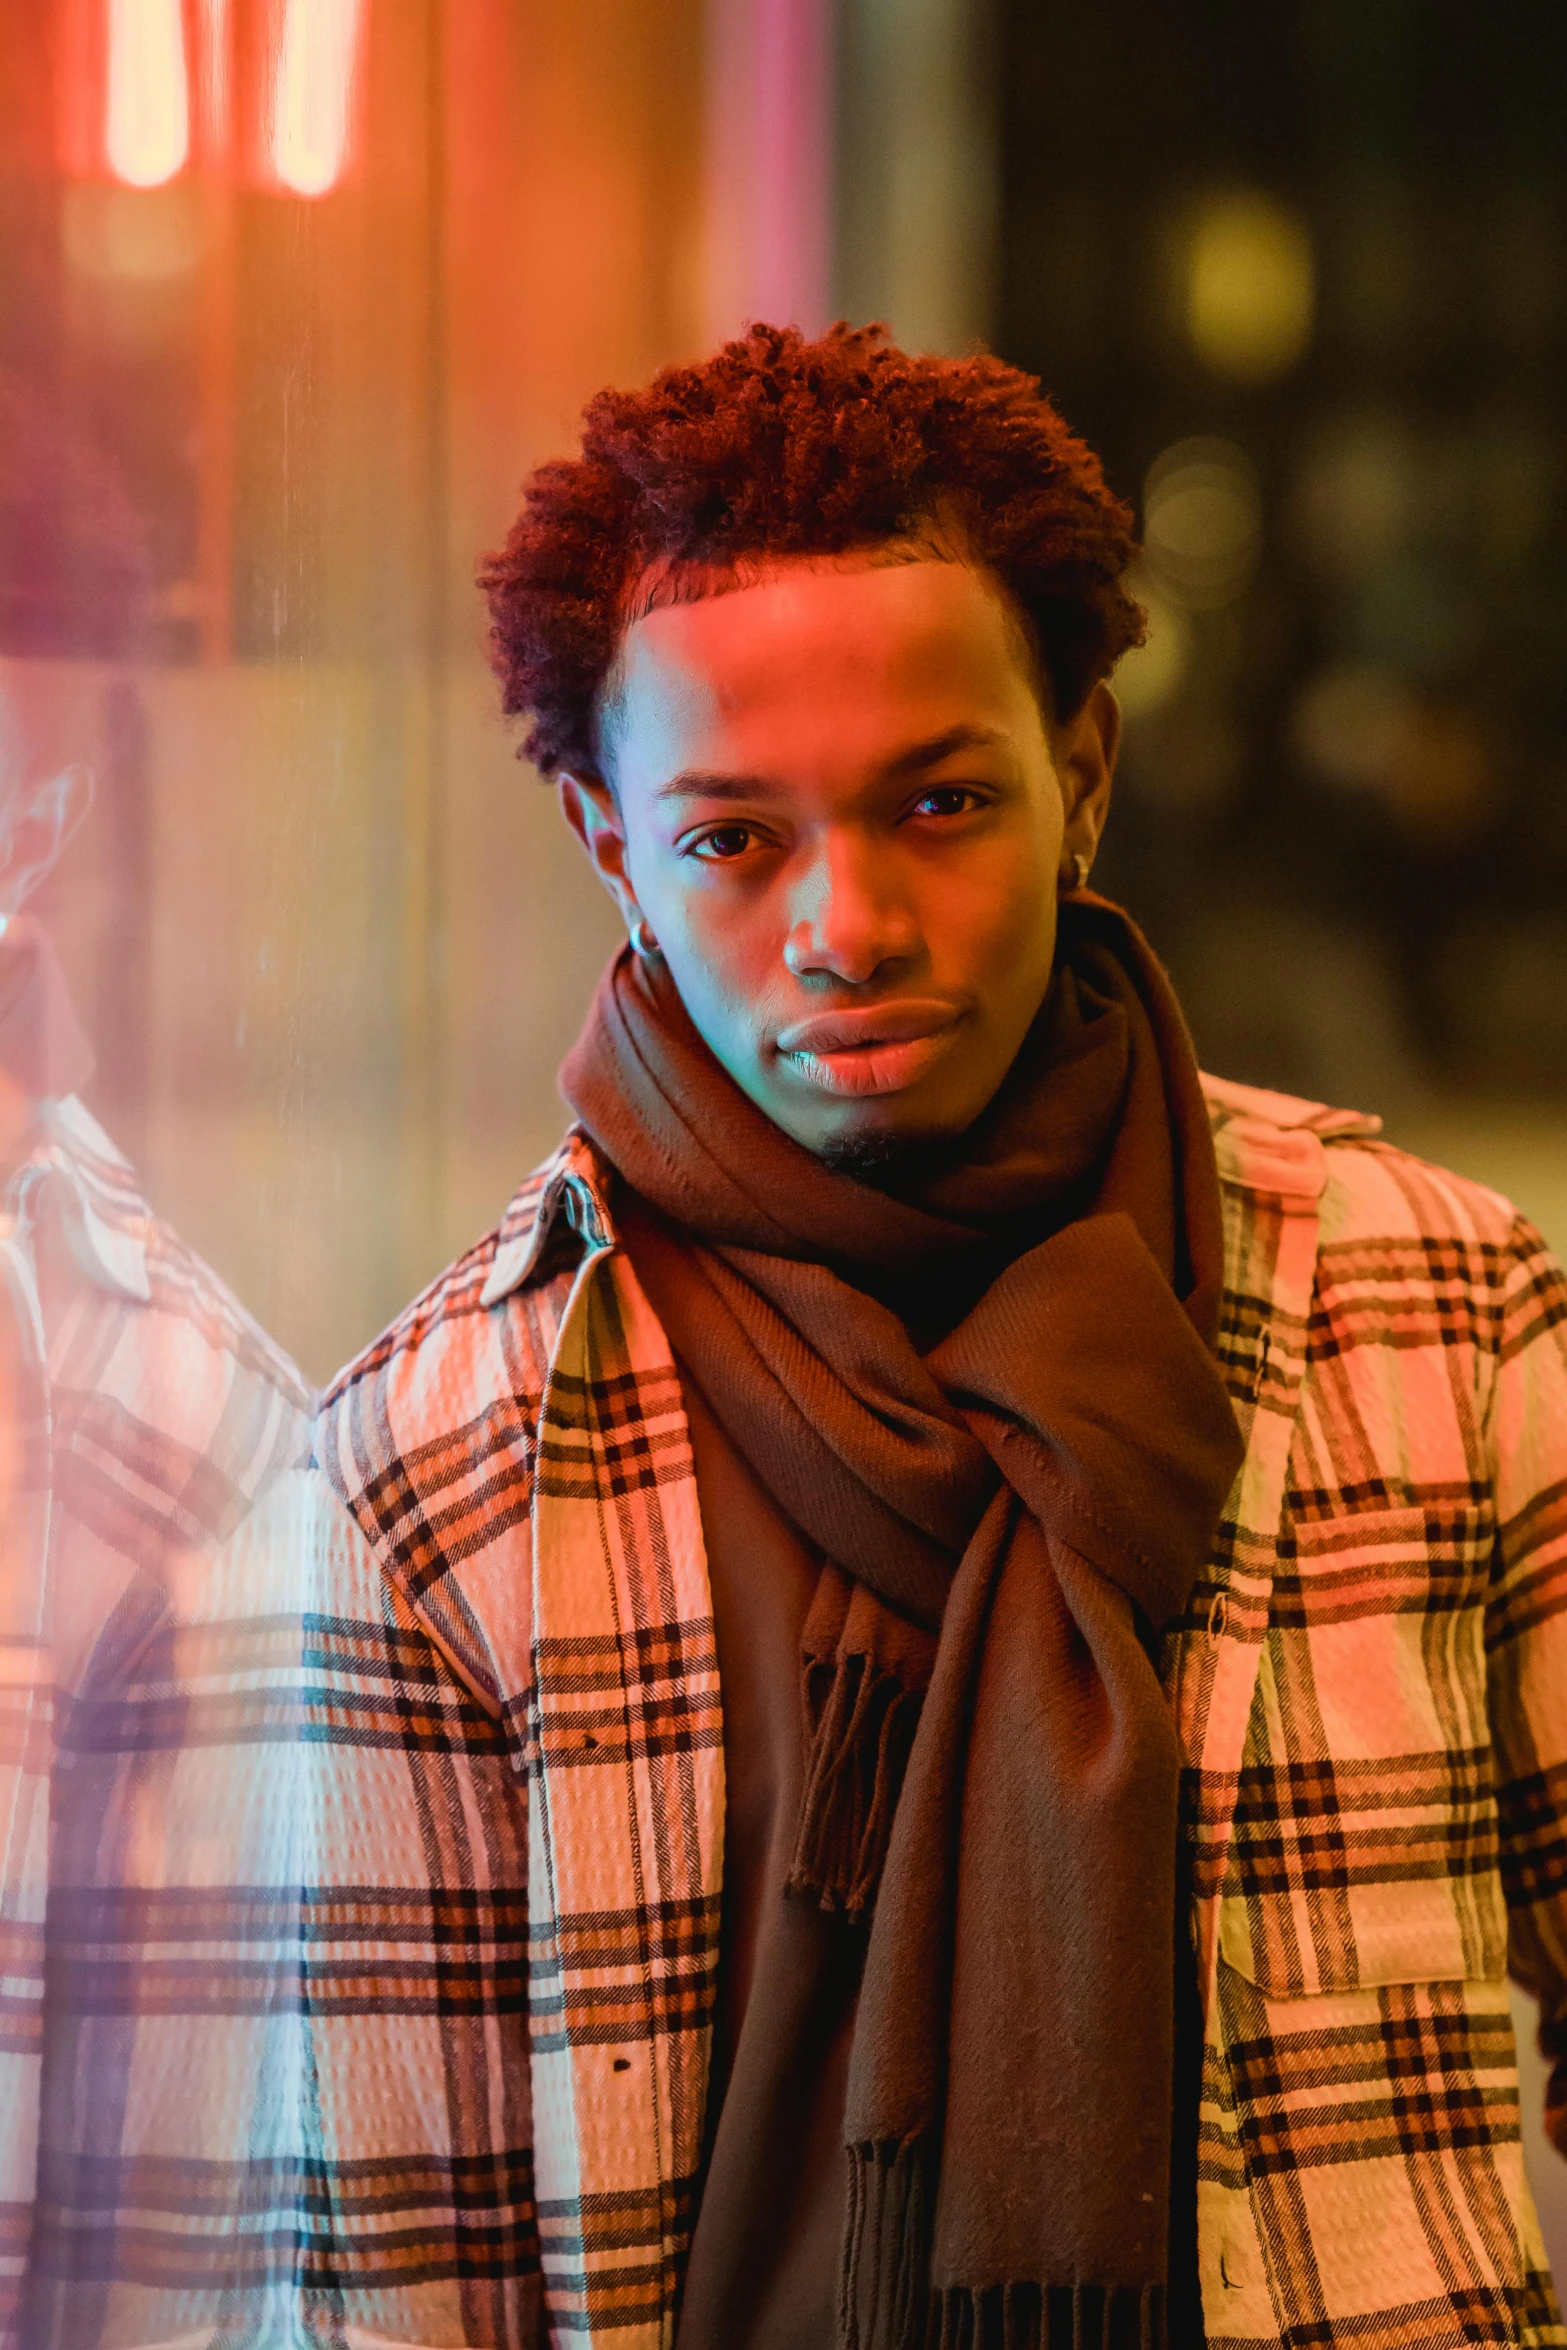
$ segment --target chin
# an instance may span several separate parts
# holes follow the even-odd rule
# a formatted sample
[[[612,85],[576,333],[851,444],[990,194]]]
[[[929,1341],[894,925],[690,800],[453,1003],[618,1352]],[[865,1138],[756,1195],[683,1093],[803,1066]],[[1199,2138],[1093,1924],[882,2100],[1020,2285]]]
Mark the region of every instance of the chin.
[[[961,1146],[966,1127],[955,1130],[926,1121],[897,1122],[884,1117],[879,1120],[863,1119],[844,1125],[829,1135],[809,1141],[806,1146],[830,1169],[881,1186],[914,1181],[939,1170]]]

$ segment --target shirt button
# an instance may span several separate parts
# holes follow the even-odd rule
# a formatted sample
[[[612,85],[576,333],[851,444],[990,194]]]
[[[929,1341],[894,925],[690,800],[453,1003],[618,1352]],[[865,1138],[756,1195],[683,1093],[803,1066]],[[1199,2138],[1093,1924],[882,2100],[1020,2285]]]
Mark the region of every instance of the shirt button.
[[[1217,1646],[1226,1632],[1228,1611],[1226,1594],[1221,1591],[1215,1594],[1208,1616],[1207,1627],[1208,1638],[1211,1644]]]

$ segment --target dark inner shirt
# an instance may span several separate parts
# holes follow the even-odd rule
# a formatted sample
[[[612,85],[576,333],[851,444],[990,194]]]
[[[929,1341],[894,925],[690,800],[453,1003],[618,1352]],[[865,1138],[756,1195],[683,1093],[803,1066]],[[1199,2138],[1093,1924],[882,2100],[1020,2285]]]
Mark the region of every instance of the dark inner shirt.
[[[842,2133],[848,2060],[865,1936],[804,1899],[784,1894],[803,1788],[802,1633],[822,1562],[745,1464],[682,1368],[713,1598],[723,1710],[727,1793],[722,1937],[703,2178],[677,2336],[678,2350],[834,2350],[848,2165]]]

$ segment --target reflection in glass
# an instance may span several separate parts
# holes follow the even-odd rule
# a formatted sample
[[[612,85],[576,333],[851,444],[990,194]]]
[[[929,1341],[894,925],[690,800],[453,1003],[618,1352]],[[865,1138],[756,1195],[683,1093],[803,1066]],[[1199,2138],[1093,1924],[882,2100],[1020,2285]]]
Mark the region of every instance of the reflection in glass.
[[[181,0],[108,0],[106,151],[111,170],[127,185],[140,188],[158,186],[180,170],[189,152],[189,101]]]

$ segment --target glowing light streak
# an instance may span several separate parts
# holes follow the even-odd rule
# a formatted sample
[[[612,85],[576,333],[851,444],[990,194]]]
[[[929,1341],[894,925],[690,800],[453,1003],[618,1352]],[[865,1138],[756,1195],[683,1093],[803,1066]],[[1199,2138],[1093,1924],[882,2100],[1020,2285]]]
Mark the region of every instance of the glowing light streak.
[[[318,196],[328,191],[341,176],[347,157],[351,97],[361,10],[360,0],[287,0],[277,68],[272,133],[273,163],[279,181],[299,195]]]
[[[200,118],[207,160],[227,160],[230,141],[233,96],[229,0],[201,0],[198,40],[201,88]]]
[[[181,0],[108,0],[105,150],[110,169],[119,180],[133,187],[152,187],[171,179],[187,161],[190,138],[189,94]]]

